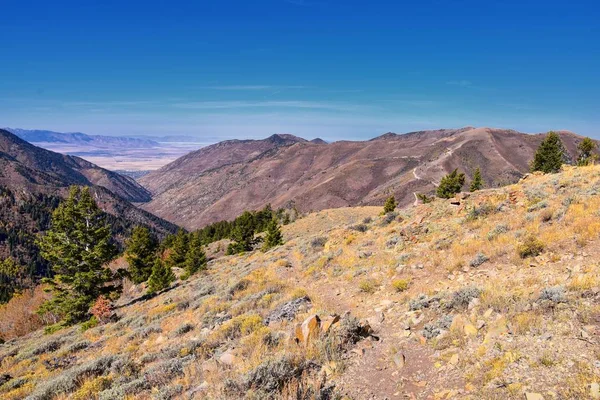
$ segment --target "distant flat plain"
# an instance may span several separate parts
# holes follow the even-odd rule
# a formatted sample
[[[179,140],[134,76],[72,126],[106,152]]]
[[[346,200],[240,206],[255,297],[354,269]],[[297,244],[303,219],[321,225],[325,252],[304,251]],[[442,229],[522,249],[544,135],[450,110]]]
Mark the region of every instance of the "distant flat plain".
[[[40,142],[36,142],[35,145],[56,152],[77,156],[109,170],[130,171],[146,171],[155,170],[190,152],[205,146],[210,143],[188,142],[159,142],[157,146],[145,148],[116,148],[111,146],[104,148],[93,146],[77,145],[62,143]]]

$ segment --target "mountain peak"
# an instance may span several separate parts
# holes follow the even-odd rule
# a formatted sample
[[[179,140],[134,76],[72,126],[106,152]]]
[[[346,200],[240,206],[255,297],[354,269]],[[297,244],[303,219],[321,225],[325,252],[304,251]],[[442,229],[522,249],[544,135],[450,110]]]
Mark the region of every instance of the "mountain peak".
[[[274,134],[265,139],[265,141],[266,141],[277,144],[288,144],[302,142],[306,142],[306,140],[304,139],[291,134]]]

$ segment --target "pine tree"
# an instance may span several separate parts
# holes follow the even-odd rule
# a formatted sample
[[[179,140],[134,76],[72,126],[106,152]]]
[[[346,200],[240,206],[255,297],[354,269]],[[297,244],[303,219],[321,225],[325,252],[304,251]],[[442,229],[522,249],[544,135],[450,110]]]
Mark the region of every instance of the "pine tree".
[[[184,264],[185,272],[184,279],[192,275],[197,272],[206,268],[207,260],[206,255],[203,249],[202,245],[202,241],[199,234],[193,234],[189,243],[189,248],[185,260]]]
[[[551,131],[546,136],[538,148],[531,164],[531,172],[540,171],[546,173],[555,173],[560,171],[562,164],[566,162],[566,153],[562,142],[558,134]]]
[[[577,147],[579,151],[577,163],[580,166],[584,166],[589,165],[594,163],[598,157],[594,152],[598,147],[597,143],[588,137],[586,137],[583,141],[579,143]]]
[[[100,295],[109,295],[120,288],[110,284],[115,278],[110,269],[104,266],[116,253],[115,247],[112,243],[109,225],[105,222],[104,213],[99,209],[88,188],[71,187],[69,197],[53,212],[50,230],[39,241],[41,255],[50,263],[54,276],[45,280],[53,294],[52,299],[42,305],[39,312],[53,312],[61,315],[65,324],[71,324],[84,320],[88,315],[89,308]]]
[[[277,219],[273,218],[267,227],[267,230],[263,247],[263,251],[265,251],[272,248],[283,244],[283,238]]]
[[[17,291],[22,288],[23,284],[22,280],[23,270],[11,257],[4,260],[0,260],[0,304],[8,302]]]
[[[397,205],[397,203],[394,196],[391,196],[387,198],[385,203],[384,206],[384,211],[383,209],[384,214],[386,214],[392,212],[396,209]]]
[[[470,192],[474,192],[481,189],[483,186],[483,181],[481,173],[479,166],[475,171],[474,174],[472,181],[470,185]]]
[[[125,258],[129,265],[129,275],[132,281],[137,284],[144,282],[148,279],[151,273],[158,246],[158,241],[151,233],[147,227],[139,226],[133,229],[132,235],[127,244],[127,248],[125,252]]]
[[[188,236],[185,231],[180,229],[177,233],[174,239],[168,256],[166,262],[171,268],[176,267],[183,268],[183,266],[189,246],[188,240]]]
[[[148,280],[148,285],[147,290],[148,294],[153,294],[158,292],[169,287],[171,283],[175,280],[175,276],[170,266],[160,260],[160,258],[157,258],[154,263],[151,274]]]
[[[251,251],[254,243],[254,235],[255,231],[253,217],[252,213],[246,211],[235,220],[236,224],[232,231],[231,238],[234,242],[230,244],[227,250],[227,254],[235,254],[247,251]]]
[[[443,177],[438,187],[436,192],[438,197],[443,198],[450,198],[461,191],[463,185],[465,181],[465,173],[458,173],[457,168],[454,171],[447,175]]]

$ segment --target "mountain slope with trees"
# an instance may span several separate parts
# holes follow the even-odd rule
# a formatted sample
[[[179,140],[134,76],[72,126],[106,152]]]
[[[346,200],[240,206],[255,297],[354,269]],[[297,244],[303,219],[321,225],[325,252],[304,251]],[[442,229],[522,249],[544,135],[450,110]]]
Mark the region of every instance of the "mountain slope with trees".
[[[414,132],[400,135],[389,133],[369,141],[322,143],[314,143],[288,135],[276,135],[264,140],[222,142],[189,154],[162,168],[143,177],[139,181],[153,194],[153,200],[142,206],[159,216],[192,230],[219,220],[231,220],[246,210],[257,210],[269,203],[276,209],[296,207],[302,212],[337,207],[364,205],[380,205],[392,194],[401,207],[413,203],[417,195],[433,195],[443,176],[457,168],[465,174],[465,182],[469,186],[478,167],[481,180],[489,187],[496,187],[515,182],[530,169],[529,162],[545,135],[525,134],[510,130],[466,127],[459,129]],[[575,160],[578,153],[577,147],[584,137],[568,132],[558,132],[565,145],[567,159]]]

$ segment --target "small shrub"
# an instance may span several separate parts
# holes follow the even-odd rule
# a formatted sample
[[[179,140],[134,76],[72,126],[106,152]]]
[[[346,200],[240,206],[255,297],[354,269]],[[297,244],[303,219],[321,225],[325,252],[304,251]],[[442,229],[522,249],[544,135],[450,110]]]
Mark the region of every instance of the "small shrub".
[[[174,333],[176,334],[174,335],[180,336],[185,334],[193,330],[194,329],[194,325],[190,323],[184,323],[175,329]]]
[[[478,206],[475,206],[469,209],[466,219],[471,221],[493,214],[496,210],[490,203],[485,203]]]
[[[551,221],[553,217],[553,211],[549,209],[544,209],[546,210],[541,211],[539,215],[541,222],[545,222],[544,223]]]
[[[429,308],[432,304],[433,302],[437,301],[437,298],[431,298],[424,294],[420,294],[418,297],[409,301],[409,307],[410,311],[414,311],[419,310],[426,308]]]
[[[85,376],[89,378],[102,375],[106,373],[116,358],[112,356],[104,356],[79,366],[74,367],[49,380],[43,381],[35,387],[34,392],[26,398],[29,400],[52,400],[56,395],[69,393],[75,390]]]
[[[397,292],[402,292],[407,290],[410,284],[410,280],[408,279],[397,279],[392,282],[393,289]]]
[[[313,249],[322,248],[324,247],[327,242],[327,238],[325,237],[316,237],[311,240],[311,246]]]
[[[539,210],[544,209],[547,207],[548,207],[548,203],[545,201],[540,201],[528,207],[526,211],[531,212]]]
[[[99,322],[97,318],[94,316],[93,316],[87,321],[82,323],[80,327],[81,332],[84,332],[97,326],[98,326]]]
[[[36,348],[30,353],[33,355],[40,355],[49,353],[53,352],[57,350],[61,347],[62,343],[62,341],[58,339],[53,339],[47,341]]]
[[[474,287],[465,287],[453,293],[452,297],[448,306],[450,308],[459,310],[461,309],[465,309],[473,299],[478,298],[481,294],[481,289]]]
[[[530,257],[534,257],[539,255],[544,251],[545,247],[544,243],[543,243],[532,234],[527,236],[523,242],[519,245],[517,250],[520,257],[523,259]]]
[[[91,306],[90,312],[99,322],[104,323],[109,322],[113,315],[111,303],[106,297],[100,296],[96,301],[92,307]]]
[[[363,224],[358,224],[350,227],[350,229],[363,233],[367,231],[368,229],[367,225]]]
[[[429,196],[425,194],[419,193],[416,194],[418,200],[419,200],[424,204],[432,203],[435,198],[433,196]]]
[[[449,329],[452,323],[453,319],[453,315],[445,315],[434,322],[424,325],[422,333],[423,337],[427,339],[431,339],[440,335],[442,331]]]
[[[367,217],[363,219],[363,224],[368,224],[372,222],[372,218],[371,217]]]
[[[359,283],[359,287],[360,291],[364,293],[371,294],[375,292],[377,288],[377,287],[376,283],[372,280],[366,279],[368,280],[363,280]]]
[[[299,379],[306,368],[307,370],[307,365],[301,364],[287,356],[283,356],[276,359],[267,360],[248,373],[243,379],[247,389],[251,388],[265,393],[270,397],[281,391],[287,383],[295,379]]]
[[[394,212],[390,212],[384,215],[386,216],[383,217],[382,224],[383,226],[388,225],[394,221],[398,215],[398,213]]]
[[[539,300],[544,301],[544,300],[553,302],[554,303],[563,303],[568,302],[565,295],[565,291],[564,287],[560,286],[556,286],[554,287],[548,287],[543,289],[540,294]]]
[[[475,258],[471,260],[469,265],[474,268],[476,268],[480,266],[484,263],[490,259],[484,254],[480,252],[474,257]]]
[[[87,348],[91,345],[91,342],[87,341],[88,340],[84,340],[82,341],[76,342],[72,344],[65,349],[66,353],[74,353],[78,352]]]
[[[507,225],[503,224],[499,224],[490,231],[487,235],[487,239],[491,241],[501,234],[505,233],[509,231],[509,227]]]
[[[177,359],[171,359],[152,366],[144,372],[144,377],[147,383],[152,387],[163,386],[170,382],[173,378],[184,375],[183,366],[181,360]]]

